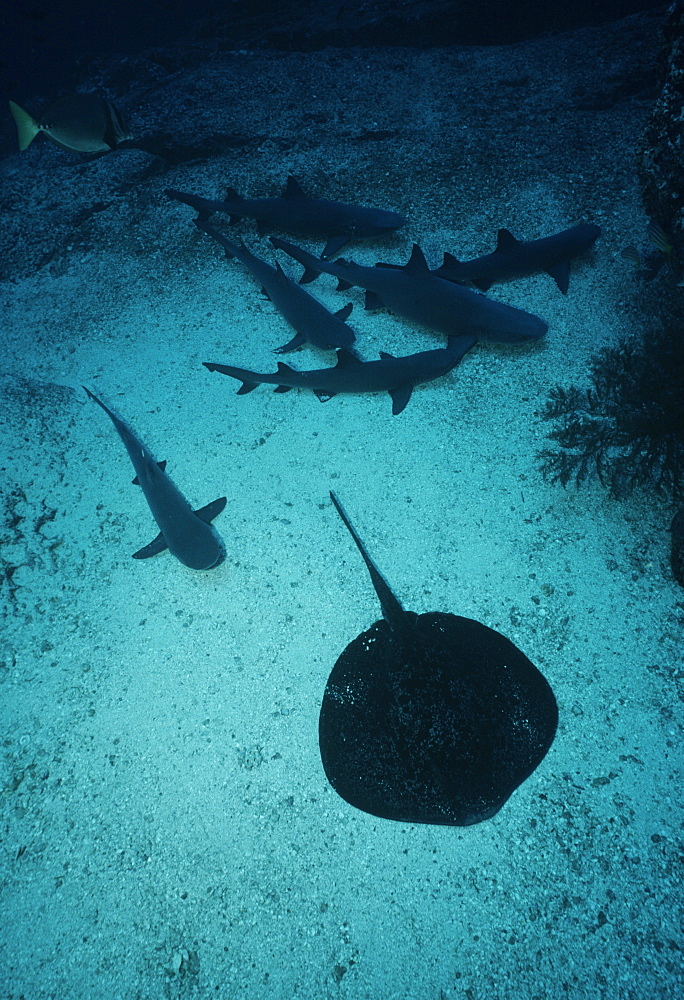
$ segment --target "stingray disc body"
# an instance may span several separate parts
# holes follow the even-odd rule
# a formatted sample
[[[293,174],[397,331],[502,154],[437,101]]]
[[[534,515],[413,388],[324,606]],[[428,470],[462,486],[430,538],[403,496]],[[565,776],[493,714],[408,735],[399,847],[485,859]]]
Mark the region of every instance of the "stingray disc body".
[[[540,763],[553,741],[558,721],[557,703],[546,679],[510,640],[479,622],[450,614],[435,613],[412,616],[412,627],[397,632],[383,619],[350,643],[335,664],[326,687],[319,720],[319,744],[324,771],[335,791],[352,805],[377,817],[415,823],[470,825],[491,817]]]

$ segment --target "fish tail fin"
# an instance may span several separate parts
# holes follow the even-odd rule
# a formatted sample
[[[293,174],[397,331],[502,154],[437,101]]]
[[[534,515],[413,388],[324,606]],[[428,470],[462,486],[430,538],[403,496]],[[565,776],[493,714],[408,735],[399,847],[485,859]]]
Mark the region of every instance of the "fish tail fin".
[[[19,148],[21,152],[26,149],[40,131],[40,127],[31,116],[14,102],[10,100],[9,104],[17,129]]]

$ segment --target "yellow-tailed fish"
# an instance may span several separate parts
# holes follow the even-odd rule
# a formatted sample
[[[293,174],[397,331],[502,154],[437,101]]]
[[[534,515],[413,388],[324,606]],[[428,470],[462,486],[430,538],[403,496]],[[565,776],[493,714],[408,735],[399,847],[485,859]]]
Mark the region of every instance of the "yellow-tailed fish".
[[[19,150],[25,150],[40,132],[59,147],[69,152],[88,153],[105,152],[115,148],[121,142],[132,137],[127,131],[116,109],[107,99],[95,94],[74,94],[61,99],[52,105],[38,121],[11,100],[9,105],[17,127]]]

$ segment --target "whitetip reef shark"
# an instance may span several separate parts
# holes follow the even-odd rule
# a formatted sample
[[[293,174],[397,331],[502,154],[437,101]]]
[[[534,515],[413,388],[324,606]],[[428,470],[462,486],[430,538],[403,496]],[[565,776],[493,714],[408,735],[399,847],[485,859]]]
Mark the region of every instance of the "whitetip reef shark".
[[[429,269],[421,248],[414,243],[410,261],[401,268],[380,266],[368,267],[340,258],[334,261],[321,260],[302,248],[272,236],[271,243],[304,265],[305,271],[299,283],[307,283],[323,272],[336,276],[340,290],[356,285],[366,289],[365,309],[385,308],[423,326],[451,336],[473,335],[478,340],[511,344],[541,339],[548,331],[548,324],[543,319],[522,310],[488,298],[482,294],[438,276]]]
[[[254,199],[243,198],[233,188],[229,188],[224,200],[212,200],[171,189],[164,190],[168,197],[188,205],[198,212],[199,220],[204,221],[216,212],[228,213],[231,223],[244,216],[256,220],[260,236],[275,229],[302,235],[327,239],[322,256],[326,258],[335,254],[351,239],[367,238],[386,235],[405,224],[405,218],[397,213],[376,208],[345,204],[306,196],[296,178],[289,176],[281,197]]]
[[[562,294],[566,294],[569,286],[570,260],[588,250],[601,235],[601,228],[595,224],[583,223],[552,235],[531,241],[520,241],[506,229],[499,229],[495,252],[467,261],[460,261],[450,253],[445,253],[442,266],[432,272],[438,276],[454,282],[471,282],[485,293],[493,284],[543,271],[553,278]],[[383,264],[386,268],[396,266]]]
[[[198,218],[195,225],[222,246],[228,259],[236,258],[243,263],[262,286],[262,290],[296,332],[295,337],[283,346],[276,349],[276,353],[287,353],[306,343],[321,349],[350,348],[355,339],[354,331],[344,322],[352,310],[352,305],[348,304],[334,314],[298,284],[288,277],[278,262],[275,267],[251,253],[243,244],[233,243],[206,222]]]
[[[474,336],[451,337],[447,348],[436,349],[398,358],[382,351],[380,360],[364,362],[345,348],[337,351],[337,363],[334,367],[307,371],[297,371],[279,361],[276,373],[263,374],[223,364],[203,363],[209,371],[217,371],[243,382],[237,394],[248,394],[261,383],[274,384],[275,392],[282,393],[295,388],[311,389],[322,402],[339,393],[388,392],[392,399],[392,411],[394,415],[401,413],[408,403],[415,385],[428,382],[446,374],[456,366],[463,356],[477,342]]]
[[[200,570],[213,568],[223,560],[225,553],[223,542],[211,522],[225,507],[227,497],[222,497],[195,511],[164,470],[166,462],[158,463],[134,431],[84,385],[86,394],[99,405],[110,418],[123,442],[136,472],[135,484],[140,485],[160,532],[152,542],[133,554],[133,558],[142,559],[155,555],[167,549],[187,567]]]

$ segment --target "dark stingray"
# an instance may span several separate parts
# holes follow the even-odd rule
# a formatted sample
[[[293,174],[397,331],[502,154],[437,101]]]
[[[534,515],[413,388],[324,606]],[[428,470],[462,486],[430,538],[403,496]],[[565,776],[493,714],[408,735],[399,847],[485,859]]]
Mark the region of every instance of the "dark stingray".
[[[477,823],[493,816],[543,759],[554,739],[558,718],[556,701],[547,680],[513,643],[499,633],[474,620],[447,613],[418,614],[404,610],[372,562],[334,493],[329,494],[367,565],[384,617],[352,641],[337,660],[326,686],[319,721],[319,744],[325,774],[337,793],[355,807],[378,817],[408,822],[462,826]]]

